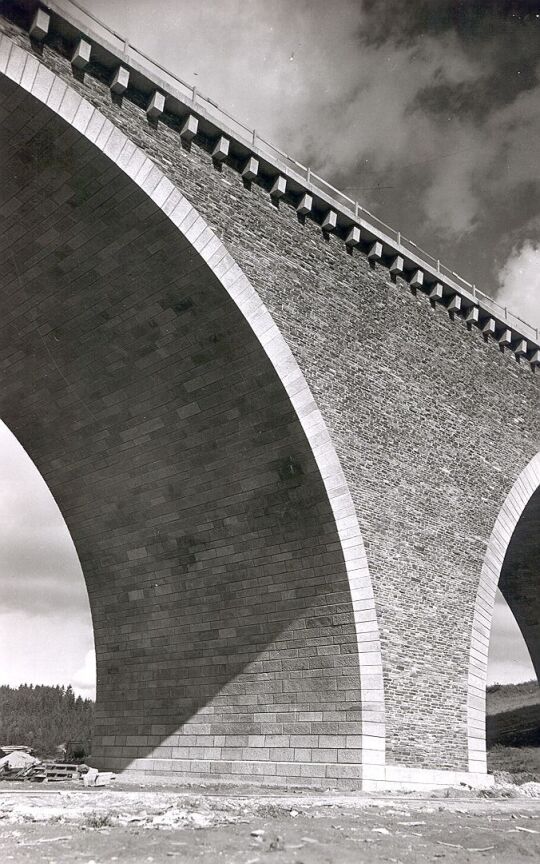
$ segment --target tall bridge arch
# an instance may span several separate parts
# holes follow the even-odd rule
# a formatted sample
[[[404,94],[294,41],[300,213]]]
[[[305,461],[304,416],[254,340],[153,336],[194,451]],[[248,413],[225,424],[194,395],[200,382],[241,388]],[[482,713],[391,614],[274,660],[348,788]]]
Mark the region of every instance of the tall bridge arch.
[[[244,140],[193,98],[171,88],[122,46],[114,46],[58,3],[17,0],[0,19],[0,84],[2,133],[0,343],[0,413],[42,471],[71,530],[89,586],[98,654],[98,754],[105,764],[136,771],[222,778],[256,774],[267,783],[287,778],[368,788],[487,782],[477,734],[482,707],[471,703],[471,633],[479,631],[477,602],[486,546],[508,489],[538,451],[538,339],[532,329],[485,303],[397,238],[388,235],[252,141]]]
[[[3,105],[13,105],[3,124],[9,131],[22,116],[29,135],[16,136],[4,165],[4,199],[16,214],[11,230],[16,236],[4,281],[4,353],[12,384],[3,386],[2,415],[41,469],[64,513],[80,556],[90,596],[96,638],[98,713],[94,757],[119,769],[227,776],[236,774],[361,781],[363,769],[384,757],[384,706],[379,641],[369,571],[354,506],[328,431],[295,359],[260,298],[210,226],[152,160],[89,103],[22,49],[9,45],[2,82]],[[86,451],[77,459],[72,435]],[[33,322],[20,331],[21,314]]]
[[[469,717],[469,764],[472,771],[486,770],[486,740],[485,707],[489,643],[496,591],[498,586],[512,611],[526,643],[537,677],[540,673],[540,594],[539,587],[540,565],[540,453],[537,453],[519,475],[509,492],[496,519],[487,547],[481,573],[475,607],[471,642],[468,707]]]

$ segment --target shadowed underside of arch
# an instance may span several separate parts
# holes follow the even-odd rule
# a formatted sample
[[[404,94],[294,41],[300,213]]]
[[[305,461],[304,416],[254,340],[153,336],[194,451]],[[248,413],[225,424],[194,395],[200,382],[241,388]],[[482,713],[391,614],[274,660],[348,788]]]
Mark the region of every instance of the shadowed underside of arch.
[[[499,587],[509,606],[524,637],[537,678],[540,676],[540,503],[540,484],[524,509],[513,535],[505,557],[499,581]]]
[[[498,586],[510,607],[525,639],[537,676],[540,671],[540,498],[540,452],[530,462],[519,476],[504,502],[492,532],[485,556],[475,608],[471,645],[468,698],[469,750],[470,771],[486,771],[485,696],[490,633],[496,590]]]
[[[1,169],[0,414],[35,461],[57,501],[75,542],[87,583],[94,625],[98,673],[96,757],[111,767],[218,777],[255,772],[269,781],[281,776],[356,782],[383,776],[384,742],[382,671],[372,588],[353,503],[326,428],[296,362],[258,296],[207,223],[146,155],[108,120],[31,55],[3,38],[0,44]]]

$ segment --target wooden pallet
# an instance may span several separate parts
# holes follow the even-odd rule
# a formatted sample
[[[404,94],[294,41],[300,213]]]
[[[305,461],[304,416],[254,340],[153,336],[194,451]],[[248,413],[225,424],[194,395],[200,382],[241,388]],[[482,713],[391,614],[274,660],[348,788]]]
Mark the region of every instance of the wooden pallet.
[[[25,768],[13,769],[5,769],[0,772],[0,779],[10,781],[24,780],[29,778],[34,770],[35,770],[35,766],[32,765]]]
[[[78,778],[79,774],[79,766],[75,764],[47,762],[37,765],[29,778],[35,782],[50,782],[67,781]]]

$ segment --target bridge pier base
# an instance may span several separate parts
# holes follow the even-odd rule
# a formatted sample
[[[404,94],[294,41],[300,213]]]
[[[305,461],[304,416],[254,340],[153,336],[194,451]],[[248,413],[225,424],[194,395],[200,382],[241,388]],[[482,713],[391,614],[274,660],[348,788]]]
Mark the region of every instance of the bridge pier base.
[[[474,788],[481,788],[494,785],[494,776],[486,773],[477,773],[462,771],[440,770],[388,765],[382,766],[381,777],[372,779],[373,768],[365,768],[362,784],[363,791],[388,790],[416,790],[420,791],[455,786],[468,786]]]
[[[426,791],[459,786],[477,789],[494,786],[494,775],[471,772],[427,769],[399,766],[381,766],[380,773],[368,766],[362,768],[357,765],[356,778],[352,775],[332,778],[324,771],[330,766],[307,764],[310,774],[302,774],[303,765],[297,765],[298,777],[291,777],[291,763],[239,762],[231,763],[218,762],[185,768],[178,760],[136,759],[121,775],[123,781],[140,783],[155,782],[176,785],[187,783],[198,783],[202,785],[227,784],[249,785],[254,783],[277,787],[337,788],[341,790],[362,791]]]

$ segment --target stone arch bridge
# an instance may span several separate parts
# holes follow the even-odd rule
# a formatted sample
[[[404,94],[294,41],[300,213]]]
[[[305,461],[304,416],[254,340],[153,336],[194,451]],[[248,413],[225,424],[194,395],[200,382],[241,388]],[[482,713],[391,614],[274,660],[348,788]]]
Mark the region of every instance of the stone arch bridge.
[[[537,669],[540,664],[538,577],[540,501],[538,334],[366,214],[151,63],[71,3],[4,2],[0,19],[0,249],[0,414],[38,466],[63,514],[79,555],[88,588],[97,654],[97,724],[94,755],[98,763],[130,773],[219,780],[288,781],[370,789],[486,781],[485,684],[491,616],[498,582],[516,616]]]

